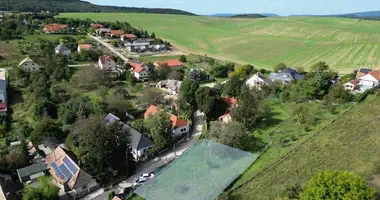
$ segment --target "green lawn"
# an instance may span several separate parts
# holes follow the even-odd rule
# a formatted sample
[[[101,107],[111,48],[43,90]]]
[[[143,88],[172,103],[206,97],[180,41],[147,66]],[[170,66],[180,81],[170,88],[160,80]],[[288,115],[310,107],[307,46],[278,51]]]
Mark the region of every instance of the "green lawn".
[[[378,115],[380,111],[380,100],[379,96],[370,96],[366,101],[358,105],[339,118],[320,133],[300,147],[295,152],[244,185],[233,190],[230,196],[233,199],[278,199],[286,186],[298,183],[302,185],[307,182],[310,178],[320,170],[328,169],[333,170],[345,170],[359,174],[365,179],[372,175],[376,167],[380,165],[379,154],[378,141],[380,141]],[[248,178],[248,175],[257,170],[255,165],[260,165],[264,166],[271,163],[262,163],[266,156],[270,156],[270,149],[265,155],[255,162],[255,163],[234,186],[235,187]]]
[[[28,41],[34,41],[39,38],[48,40],[53,42],[65,36],[69,36],[74,38],[78,40],[83,37],[85,37],[87,41],[88,40],[93,40],[92,38],[82,35],[78,35],[60,34],[44,34],[40,35],[32,35],[24,36],[24,39]]]
[[[308,67],[321,60],[325,61],[335,69],[341,72],[347,72],[362,66],[373,67],[380,65],[380,22],[345,18],[301,17],[287,17],[252,19],[239,19],[213,18],[201,16],[180,16],[153,14],[107,13],[61,13],[58,17],[67,17],[105,21],[126,21],[135,27],[140,27],[156,34],[158,36],[168,40],[173,44],[186,51],[202,55],[206,54],[212,57],[242,63],[249,63],[257,65],[258,67],[271,68],[279,62],[284,62],[292,67]]]

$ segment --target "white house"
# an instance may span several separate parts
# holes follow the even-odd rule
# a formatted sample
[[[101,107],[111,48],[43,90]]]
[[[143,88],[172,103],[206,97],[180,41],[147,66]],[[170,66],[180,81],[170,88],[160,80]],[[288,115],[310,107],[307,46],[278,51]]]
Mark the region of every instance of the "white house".
[[[114,115],[110,113],[105,117],[106,124],[110,124],[116,122],[120,122],[123,126],[123,130],[130,135],[130,139],[131,143],[130,144],[132,149],[132,153],[135,159],[135,160],[139,160],[149,153],[149,150],[155,146],[154,142],[150,139],[148,137],[122,122],[121,122],[119,118]]]
[[[355,80],[345,83],[345,88],[348,90],[360,92],[362,92],[368,89],[374,88],[379,86],[380,84],[380,71],[374,70],[365,75],[360,77]]]
[[[128,60],[130,61],[126,62],[126,65],[130,65],[131,67],[130,71],[136,79],[136,80],[140,81],[144,81],[149,79],[149,73],[146,65],[143,63],[136,61],[132,60]]]
[[[37,70],[41,68],[41,66],[40,66],[34,61],[28,57],[26,58],[19,63],[19,67],[24,70],[30,71],[33,70]]]
[[[184,120],[172,114],[170,114],[170,119],[172,123],[172,129],[173,137],[177,137],[185,135],[189,133],[190,128],[188,123]],[[157,112],[159,108],[157,106],[151,105],[150,106],[144,114],[144,117],[145,119],[149,117],[149,115],[153,115]]]
[[[4,69],[0,69],[0,112],[7,112],[7,87],[6,70]]]
[[[224,122],[224,123],[228,123],[232,122],[232,108],[235,107],[237,102],[235,98],[232,98],[222,97],[222,99],[228,106],[227,110],[226,110],[225,114],[221,115],[219,118],[218,116],[218,120]]]
[[[269,85],[273,83],[270,79],[266,78],[262,73],[258,72],[255,74],[250,78],[246,81],[246,84],[251,88],[257,87],[259,90],[261,86],[265,85]]]
[[[103,55],[99,57],[98,64],[100,69],[108,71],[116,71],[117,69],[116,62],[109,56],[107,55]]]
[[[169,80],[165,80],[159,81],[156,85],[156,87],[164,90],[168,92],[172,95],[178,95],[180,87],[182,82],[177,80],[167,79]]]
[[[67,58],[71,54],[71,50],[65,45],[62,43],[60,44],[55,48],[55,52],[56,54],[60,54]]]

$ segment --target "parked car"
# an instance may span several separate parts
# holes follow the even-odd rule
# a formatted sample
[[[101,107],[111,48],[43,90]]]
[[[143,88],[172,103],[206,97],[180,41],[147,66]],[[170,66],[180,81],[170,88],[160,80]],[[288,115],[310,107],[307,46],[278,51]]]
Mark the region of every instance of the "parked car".
[[[152,173],[143,173],[145,174],[141,174],[141,176],[139,178],[134,180],[133,186],[136,187],[140,186],[141,185],[146,182],[152,178],[154,178],[155,175]]]

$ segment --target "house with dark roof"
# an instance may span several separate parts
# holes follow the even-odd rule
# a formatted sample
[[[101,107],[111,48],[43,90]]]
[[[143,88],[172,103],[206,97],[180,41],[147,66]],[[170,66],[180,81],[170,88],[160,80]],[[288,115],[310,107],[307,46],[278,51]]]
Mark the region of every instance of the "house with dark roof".
[[[372,69],[368,68],[360,68],[357,72],[356,78],[358,78],[362,76],[366,75],[372,71]]]
[[[144,63],[137,61],[132,60],[128,60],[126,63],[126,65],[129,65],[131,67],[130,70],[132,74],[136,79],[136,80],[140,81],[144,81],[149,79],[149,73],[147,68],[148,68]]]
[[[56,183],[58,183],[63,191],[68,192],[76,199],[84,196],[88,194],[98,188],[98,183],[86,172],[80,168],[77,164],[77,159],[73,153],[63,147],[58,146],[53,152],[46,157],[45,163],[48,166],[50,175],[54,178]]]
[[[55,53],[58,54],[60,54],[67,58],[71,54],[71,50],[65,45],[62,43],[58,45],[57,45],[55,49]]]
[[[170,115],[170,119],[172,123],[172,132],[174,137],[177,137],[182,136],[189,133],[189,124],[184,120],[175,115],[171,114]],[[160,110],[157,106],[153,105],[149,105],[151,106],[145,111],[144,116],[145,120],[147,118],[151,115],[153,115]]]
[[[304,79],[305,77],[304,75],[299,73],[292,69],[288,68],[281,71],[277,73],[271,73],[269,77],[270,80],[274,82],[275,81],[276,81],[283,84],[289,84],[293,81],[296,81]]]
[[[142,158],[148,154],[150,149],[154,147],[155,145],[153,141],[145,135],[139,132],[133,128],[120,121],[120,119],[114,115],[110,113],[105,117],[106,124],[117,122],[121,123],[123,126],[123,130],[130,134],[132,153],[136,161]]]
[[[107,71],[116,71],[117,69],[116,62],[109,56],[107,55],[103,55],[99,57],[98,61],[98,65],[100,69]]]
[[[18,169],[17,172],[19,179],[21,183],[28,183],[32,182],[37,181],[37,178],[41,176],[44,176],[48,169],[46,165],[47,164],[40,162],[42,163],[38,163],[22,168]]]
[[[11,177],[10,175],[0,174],[0,200],[17,200],[21,198],[17,195],[17,191],[21,190],[22,189],[22,185],[14,182]]]

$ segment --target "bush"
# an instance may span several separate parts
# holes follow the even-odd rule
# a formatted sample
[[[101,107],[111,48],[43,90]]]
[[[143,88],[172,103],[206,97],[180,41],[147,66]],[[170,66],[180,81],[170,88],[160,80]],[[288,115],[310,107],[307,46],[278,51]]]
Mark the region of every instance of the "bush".
[[[179,61],[183,62],[187,62],[187,59],[185,55],[181,55],[179,59]]]

